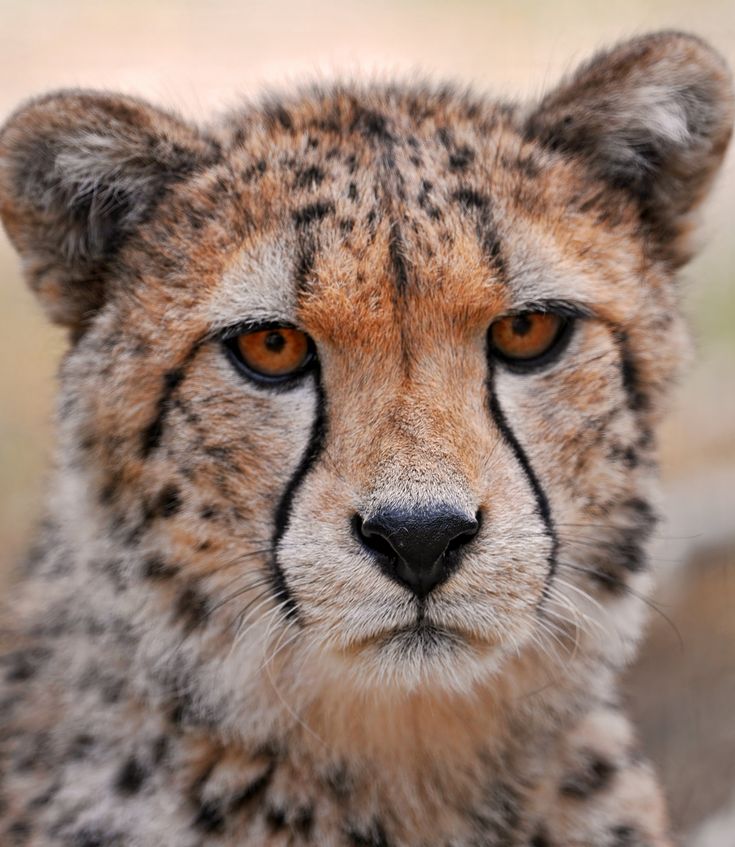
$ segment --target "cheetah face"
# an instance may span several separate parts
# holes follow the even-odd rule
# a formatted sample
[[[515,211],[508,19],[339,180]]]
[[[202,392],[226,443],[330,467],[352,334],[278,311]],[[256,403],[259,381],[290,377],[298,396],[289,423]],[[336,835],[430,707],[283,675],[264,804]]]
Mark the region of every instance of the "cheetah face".
[[[511,108],[442,90],[407,87],[340,88],[246,110],[205,131],[129,98],[82,92],[61,93],[32,103],[12,118],[0,137],[0,210],[32,284],[52,317],[72,328],[73,347],[63,367],[62,443],[65,466],[80,477],[86,520],[123,551],[138,603],[155,604],[161,627],[150,637],[189,645],[201,664],[239,663],[243,674],[284,660],[314,681],[317,667],[365,688],[434,686],[464,689],[518,657],[536,651],[547,656],[577,642],[580,624],[604,608],[614,616],[645,567],[644,543],[654,521],[649,500],[659,403],[681,359],[683,335],[672,276],[688,257],[687,220],[717,169],[729,136],[732,112],[729,82],[718,57],[696,39],[667,33],[631,42],[597,58],[532,109]]]

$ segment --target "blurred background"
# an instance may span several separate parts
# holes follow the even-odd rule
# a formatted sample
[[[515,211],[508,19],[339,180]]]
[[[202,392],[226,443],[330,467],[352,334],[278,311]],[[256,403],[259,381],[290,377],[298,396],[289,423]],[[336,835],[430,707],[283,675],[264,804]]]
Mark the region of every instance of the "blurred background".
[[[735,67],[735,0],[545,0],[341,0],[260,0],[253,2],[146,0],[0,0],[0,122],[27,96],[62,86],[106,87],[140,95],[200,119],[270,87],[281,87],[319,76],[421,74],[463,82],[507,96],[535,97],[597,47],[643,31],[664,28],[687,29],[709,39]],[[654,558],[660,579],[648,639],[627,683],[629,705],[668,791],[675,826],[683,842],[698,847],[735,847],[735,278],[735,150],[731,150],[715,194],[702,214],[702,253],[687,271],[687,305],[696,338],[696,361],[678,394],[662,440],[667,522],[660,527]],[[52,450],[52,418],[55,371],[66,344],[63,332],[47,325],[21,280],[18,265],[4,234],[0,233],[0,591],[7,591],[37,518]]]

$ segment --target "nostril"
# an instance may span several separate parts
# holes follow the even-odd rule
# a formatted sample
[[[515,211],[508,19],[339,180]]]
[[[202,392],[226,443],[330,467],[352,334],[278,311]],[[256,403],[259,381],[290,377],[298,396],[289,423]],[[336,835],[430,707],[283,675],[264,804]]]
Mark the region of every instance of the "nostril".
[[[481,510],[478,510],[475,516],[474,525],[469,526],[466,530],[461,532],[449,541],[445,552],[448,554],[458,550],[473,540],[479,532],[482,524],[482,515]]]
[[[352,519],[352,526],[353,532],[357,539],[367,548],[374,553],[387,559],[393,559],[396,555],[394,548],[384,536],[366,526],[362,518],[359,514],[355,514]]]

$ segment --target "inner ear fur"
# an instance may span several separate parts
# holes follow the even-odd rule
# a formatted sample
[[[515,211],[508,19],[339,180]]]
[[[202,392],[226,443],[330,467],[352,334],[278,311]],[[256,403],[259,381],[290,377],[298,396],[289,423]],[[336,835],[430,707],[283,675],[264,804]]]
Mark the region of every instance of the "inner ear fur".
[[[217,159],[217,143],[180,119],[132,97],[87,91],[61,91],[29,102],[12,115],[0,132],[0,216],[11,240],[22,257],[29,284],[35,290],[51,319],[78,332],[93,313],[103,304],[110,281],[113,260],[126,239],[142,225],[167,187]]]
[[[636,38],[593,57],[531,110],[524,127],[527,135],[554,150],[583,159],[593,177],[633,197],[638,204],[644,231],[660,258],[677,268],[691,256],[686,237],[689,227],[688,215],[702,201],[721,163],[731,134],[734,114],[732,79],[722,57],[698,37],[676,32],[663,32]]]

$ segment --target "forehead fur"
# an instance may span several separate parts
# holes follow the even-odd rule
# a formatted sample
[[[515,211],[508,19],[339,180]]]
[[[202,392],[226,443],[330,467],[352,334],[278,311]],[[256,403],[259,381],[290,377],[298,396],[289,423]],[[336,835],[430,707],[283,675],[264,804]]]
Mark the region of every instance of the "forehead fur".
[[[302,302],[301,318],[315,334],[342,340],[355,334],[344,313],[353,313],[362,321],[370,315],[389,314],[411,297],[441,303],[448,323],[486,322],[490,314],[540,298],[559,297],[604,303],[611,270],[599,271],[601,254],[617,266],[619,279],[642,261],[633,202],[623,194],[609,191],[580,164],[523,138],[519,113],[513,108],[445,90],[386,88],[381,90],[356,88],[309,92],[300,98],[230,116],[224,131],[228,184],[238,199],[235,213],[250,222],[251,235],[226,276],[216,311],[224,319],[222,305],[229,299],[235,313],[266,315],[262,281],[267,279],[273,317],[282,314],[296,320],[296,301]]]

